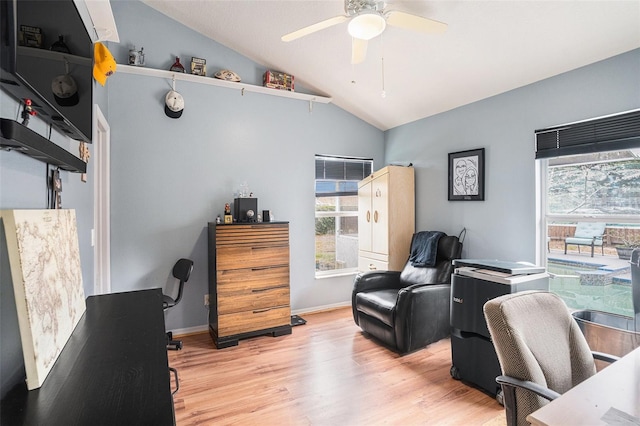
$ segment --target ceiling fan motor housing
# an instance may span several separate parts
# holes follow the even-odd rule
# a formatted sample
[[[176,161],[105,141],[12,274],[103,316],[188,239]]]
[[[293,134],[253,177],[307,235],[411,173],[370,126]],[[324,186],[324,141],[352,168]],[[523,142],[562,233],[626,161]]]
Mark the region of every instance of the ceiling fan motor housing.
[[[378,0],[345,0],[345,11],[348,16],[353,16],[363,11],[376,12],[382,13],[385,6],[385,2]]]

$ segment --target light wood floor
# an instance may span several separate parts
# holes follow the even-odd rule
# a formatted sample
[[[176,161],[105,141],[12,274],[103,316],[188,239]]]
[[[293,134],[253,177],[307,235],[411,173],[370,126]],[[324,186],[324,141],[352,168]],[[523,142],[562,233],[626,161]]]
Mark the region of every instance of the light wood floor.
[[[495,399],[480,391],[450,377],[449,370],[451,365],[450,340],[445,339],[417,352],[401,357],[365,336],[354,323],[349,307],[330,311],[303,315],[308,324],[293,328],[293,334],[276,338],[265,336],[241,340],[239,346],[216,350],[208,333],[181,337],[185,348],[181,351],[169,351],[169,365],[179,370],[180,389],[174,398],[178,426],[197,424],[278,425],[331,425],[416,424],[481,425],[499,416],[503,410]]]

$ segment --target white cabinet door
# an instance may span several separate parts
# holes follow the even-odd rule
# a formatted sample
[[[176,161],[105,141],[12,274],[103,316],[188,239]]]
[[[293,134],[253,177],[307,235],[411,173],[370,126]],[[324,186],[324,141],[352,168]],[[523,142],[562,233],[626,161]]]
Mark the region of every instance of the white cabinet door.
[[[371,251],[382,254],[388,254],[389,246],[389,199],[389,174],[386,173],[375,178],[372,183],[372,236]]]
[[[371,251],[372,245],[372,222],[373,218],[372,205],[372,181],[367,178],[366,180],[362,181],[358,191],[358,228],[359,250]]]

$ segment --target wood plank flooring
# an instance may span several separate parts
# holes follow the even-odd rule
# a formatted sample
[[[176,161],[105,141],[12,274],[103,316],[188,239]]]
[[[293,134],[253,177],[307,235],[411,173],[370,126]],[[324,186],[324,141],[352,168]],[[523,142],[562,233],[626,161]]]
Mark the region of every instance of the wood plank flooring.
[[[181,388],[174,397],[177,425],[374,425],[378,424],[399,425],[427,424],[448,425],[481,425],[499,416],[504,410],[491,396],[450,377],[451,356],[449,338],[439,341],[422,350],[401,357],[363,334],[353,321],[349,307],[334,310],[303,315],[308,324],[294,327],[292,335],[277,337],[263,336],[239,341],[239,346],[217,350],[208,333],[181,337],[185,348],[181,351],[169,351],[169,365],[178,369]]]

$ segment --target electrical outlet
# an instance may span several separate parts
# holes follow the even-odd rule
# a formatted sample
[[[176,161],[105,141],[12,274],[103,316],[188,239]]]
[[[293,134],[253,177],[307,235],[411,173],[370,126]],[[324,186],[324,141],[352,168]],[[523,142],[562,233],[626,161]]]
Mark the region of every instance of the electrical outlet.
[[[204,304],[205,306],[209,306],[209,294],[205,294],[204,297]]]

